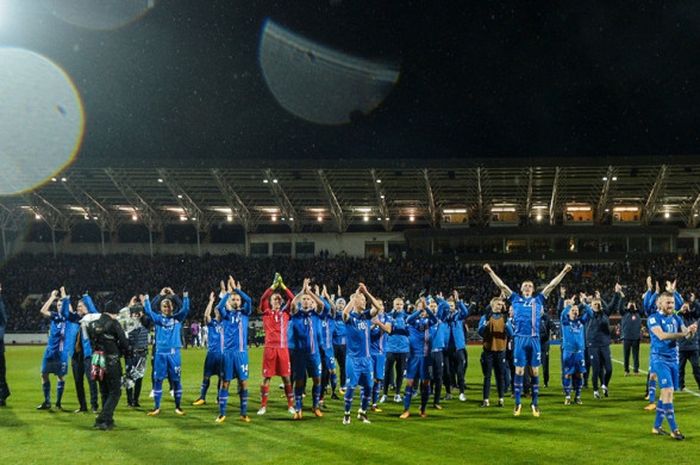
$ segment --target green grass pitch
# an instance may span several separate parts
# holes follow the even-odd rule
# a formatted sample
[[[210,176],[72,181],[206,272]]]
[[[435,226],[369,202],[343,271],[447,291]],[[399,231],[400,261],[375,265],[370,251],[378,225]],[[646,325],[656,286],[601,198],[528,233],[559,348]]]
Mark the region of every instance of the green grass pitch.
[[[183,352],[183,377],[185,417],[176,417],[172,400],[166,393],[161,417],[148,418],[144,411],[152,405],[148,395],[151,381],[144,382],[143,410],[128,409],[124,394],[115,415],[118,428],[110,432],[93,431],[93,415],[68,413],[77,407],[73,381],[68,377],[64,399],[65,412],[35,411],[42,398],[39,371],[43,347],[7,347],[8,378],[12,391],[8,407],[0,409],[0,464],[45,464],[56,463],[87,464],[156,463],[193,465],[203,463],[382,463],[557,464],[565,463],[614,464],[666,463],[675,464],[698,463],[700,432],[700,398],[690,393],[677,393],[675,405],[678,422],[687,439],[684,443],[650,435],[654,415],[643,411],[644,377],[623,377],[622,367],[615,362],[610,398],[595,401],[589,388],[583,392],[583,406],[564,406],[559,379],[559,347],[552,347],[551,385],[541,393],[542,418],[533,418],[525,407],[521,418],[512,417],[512,399],[506,399],[506,408],[480,408],[481,394],[480,347],[469,347],[468,402],[444,401],[442,412],[430,409],[428,418],[422,419],[416,415],[405,421],[398,419],[402,407],[392,402],[383,405],[384,412],[371,414],[372,425],[361,424],[354,419],[350,426],[342,426],[342,401],[329,401],[325,418],[317,419],[307,414],[303,422],[292,422],[274,380],[267,416],[257,417],[262,349],[251,349],[250,411],[253,422],[247,425],[237,421],[238,397],[231,394],[228,421],[220,426],[214,423],[218,407],[213,403],[196,408],[189,405],[198,395],[205,351],[191,349]],[[621,361],[621,346],[613,346],[613,358]],[[648,347],[643,345],[642,360],[648,360]],[[52,397],[55,393],[55,378],[52,378]],[[209,391],[210,403],[215,397],[214,390]]]

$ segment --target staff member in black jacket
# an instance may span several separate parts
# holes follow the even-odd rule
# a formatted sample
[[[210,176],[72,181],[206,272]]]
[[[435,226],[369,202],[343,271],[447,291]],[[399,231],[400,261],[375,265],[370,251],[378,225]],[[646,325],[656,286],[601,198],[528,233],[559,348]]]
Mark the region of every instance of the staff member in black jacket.
[[[685,387],[685,370],[686,362],[690,362],[692,368],[694,379],[700,389],[700,355],[699,336],[696,332],[693,337],[689,339],[685,338],[678,340],[679,358],[679,384],[682,391]],[[690,301],[694,304],[692,310],[687,302],[682,305],[679,313],[684,325],[689,326],[697,322],[700,317],[700,303],[695,298],[693,293]]]
[[[599,292],[596,292],[596,297],[591,300],[591,307],[594,312],[586,327],[586,339],[592,370],[592,383],[594,391],[594,398],[600,399],[599,384],[604,396],[608,398],[608,389],[610,380],[612,376],[612,364],[610,347],[611,341],[611,334],[609,318],[610,313],[619,305],[619,293],[615,293],[611,302],[604,305]]]
[[[0,283],[0,407],[6,405],[6,400],[10,395],[9,387],[6,380],[6,366],[4,340],[5,330],[7,320],[7,315],[2,295],[2,286]]]
[[[121,395],[121,385],[122,367],[120,361],[120,356],[129,354],[129,342],[121,326],[117,320],[119,309],[118,305],[111,300],[105,304],[103,312],[98,320],[89,323],[88,330],[93,350],[93,371],[96,375],[95,377],[99,382],[103,400],[103,409],[96,418],[94,427],[103,430],[111,430],[114,426],[113,414]],[[97,360],[102,356],[103,360]]]
[[[637,308],[636,303],[632,302],[628,302],[626,306],[621,306],[620,313],[622,318],[621,323],[621,333],[623,342],[624,364],[624,373],[626,377],[630,375],[629,365],[631,353],[633,362],[633,375],[639,375],[639,354],[641,334],[642,320],[643,315],[641,315]]]

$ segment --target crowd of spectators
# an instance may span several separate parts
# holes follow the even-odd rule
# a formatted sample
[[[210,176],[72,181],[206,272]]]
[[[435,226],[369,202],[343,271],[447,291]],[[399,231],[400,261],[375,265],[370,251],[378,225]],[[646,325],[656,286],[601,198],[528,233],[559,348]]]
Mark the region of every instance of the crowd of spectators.
[[[273,279],[275,272],[279,272],[292,290],[297,290],[306,276],[315,282],[326,285],[333,294],[339,285],[345,297],[364,281],[371,291],[389,304],[394,297],[400,296],[414,302],[420,295],[440,292],[447,293],[456,288],[468,302],[473,302],[472,315],[480,313],[497,290],[478,262],[478,256],[461,259],[370,258],[366,259],[327,256],[305,259],[294,259],[286,257],[250,258],[235,255],[221,256],[207,255],[200,257],[193,256],[81,255],[39,255],[19,254],[0,265],[0,277],[9,315],[8,332],[26,331],[30,332],[45,331],[49,323],[40,317],[39,308],[50,291],[63,285],[75,298],[87,290],[96,299],[98,307],[109,298],[125,305],[133,294],[145,293],[153,294],[166,285],[178,291],[188,290],[192,300],[191,320],[201,320],[210,290],[217,290],[219,281],[230,274],[243,283],[243,289],[257,300]],[[569,294],[599,290],[604,296],[610,294],[616,281],[622,284],[627,298],[639,301],[644,290],[646,276],[651,275],[660,282],[678,278],[678,289],[689,294],[700,279],[700,258],[694,256],[658,255],[627,259],[623,262],[574,265],[573,270],[563,283]],[[497,272],[515,290],[524,279],[534,279],[536,286],[541,286],[560,271],[562,263],[552,263],[548,265],[493,265]],[[550,297],[550,309],[555,309],[557,294]]]

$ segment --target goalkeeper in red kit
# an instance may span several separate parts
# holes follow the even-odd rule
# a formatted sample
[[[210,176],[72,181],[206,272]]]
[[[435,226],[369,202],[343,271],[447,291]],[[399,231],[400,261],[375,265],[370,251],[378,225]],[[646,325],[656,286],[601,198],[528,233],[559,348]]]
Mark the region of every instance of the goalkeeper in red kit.
[[[261,406],[257,415],[264,415],[267,409],[270,387],[270,381],[273,376],[281,376],[283,381],[288,404],[288,410],[292,415],[295,411],[293,406],[294,398],[291,382],[291,370],[288,344],[289,306],[294,298],[294,294],[287,288],[280,275],[276,272],[273,284],[262,294],[259,311],[262,315],[265,337],[263,364],[263,382],[261,386]],[[283,298],[279,288],[284,292],[286,301],[283,307]]]

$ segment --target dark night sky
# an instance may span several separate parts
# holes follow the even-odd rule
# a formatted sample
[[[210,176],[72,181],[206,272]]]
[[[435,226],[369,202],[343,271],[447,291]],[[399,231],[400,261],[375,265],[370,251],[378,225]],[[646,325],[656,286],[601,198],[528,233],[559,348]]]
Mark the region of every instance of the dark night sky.
[[[94,32],[70,26],[37,8],[15,9],[14,26],[0,29],[0,45],[20,46],[42,53],[64,67],[76,82],[86,104],[87,134],[80,157],[84,159],[125,159],[284,158],[373,158],[585,156],[691,154],[699,152],[700,5],[696,1],[660,2],[636,1],[612,6],[599,2],[536,3],[519,0],[464,2],[360,1],[356,0],[260,2],[243,0],[162,0],[144,18],[115,32]],[[402,61],[400,81],[382,105],[372,114],[345,126],[324,126],[308,123],[286,112],[268,91],[258,65],[257,52],[262,24],[267,17],[303,35],[360,57]]]

